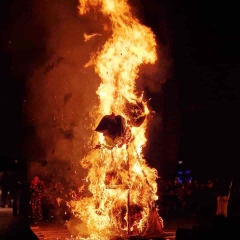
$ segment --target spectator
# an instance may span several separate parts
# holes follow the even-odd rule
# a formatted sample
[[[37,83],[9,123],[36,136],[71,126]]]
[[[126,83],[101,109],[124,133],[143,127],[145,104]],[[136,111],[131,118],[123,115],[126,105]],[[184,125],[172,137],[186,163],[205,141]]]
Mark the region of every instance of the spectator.
[[[177,187],[177,195],[178,201],[177,208],[180,214],[184,214],[183,213],[185,206],[184,195],[185,197],[185,187],[182,183],[182,185],[179,185],[178,189]]]
[[[199,191],[200,193],[199,189],[199,185],[197,181],[195,181],[193,185],[192,194],[191,208],[191,212],[193,216],[196,216],[198,211],[199,202],[200,196]]]
[[[192,194],[192,187],[191,183],[187,183],[185,189],[184,200],[185,206],[184,210],[186,215],[191,216],[191,210]]]
[[[232,181],[228,179],[225,178],[218,181],[217,192],[217,208],[216,215],[220,215],[220,214],[225,216],[226,218],[227,216],[228,202],[229,200],[230,192],[232,184]]]
[[[213,182],[211,181],[210,180],[206,186],[205,186],[203,191],[202,192],[200,210],[200,216],[204,222],[206,222],[210,221],[214,217],[216,209],[216,202],[215,193],[213,187]]]
[[[47,221],[49,220],[50,214],[51,203],[50,200],[50,195],[49,190],[50,192],[49,186],[47,189],[46,186],[43,192],[42,201],[42,205],[43,219]]]
[[[30,197],[29,186],[29,182],[25,180],[22,180],[20,195],[19,204],[19,215],[27,219],[29,216],[29,207]]]
[[[0,208],[2,205],[2,190],[0,185]]]
[[[42,201],[43,187],[43,183],[36,175],[31,182],[30,187],[30,216],[31,222],[36,225],[38,220],[42,220],[43,216],[42,215]]]
[[[169,202],[170,188],[168,184],[164,186],[162,191],[163,191],[162,201],[162,205],[164,210],[164,213],[162,213],[166,216],[168,216],[169,204]]]
[[[21,187],[20,182],[16,182],[18,181],[14,182],[14,188],[12,190],[13,204],[12,208],[13,206],[13,216],[18,216],[19,214],[20,198]]]
[[[233,181],[233,185],[231,191],[231,195],[229,200],[228,211],[228,217],[233,218],[239,218],[240,216],[240,186],[236,185]]]

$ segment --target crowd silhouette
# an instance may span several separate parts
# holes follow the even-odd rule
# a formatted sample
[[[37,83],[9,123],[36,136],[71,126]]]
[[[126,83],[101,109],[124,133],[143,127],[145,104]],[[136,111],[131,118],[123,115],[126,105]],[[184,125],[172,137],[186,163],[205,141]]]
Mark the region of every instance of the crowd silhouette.
[[[160,197],[159,202],[160,214],[164,217],[173,217],[177,216],[188,217],[197,217],[202,218],[205,220],[209,220],[213,218],[217,215],[222,215],[226,217],[240,216],[240,209],[239,205],[240,197],[240,186],[237,184],[233,184],[233,180],[226,178],[219,180],[218,178],[214,181],[209,181],[205,183],[202,183],[196,180],[194,181],[179,182],[178,180],[163,182],[159,193]]]
[[[159,183],[159,190],[158,194],[159,198],[157,202],[160,216],[164,218],[171,217],[195,217],[201,220],[207,221],[212,219],[217,215],[222,215],[225,217],[240,217],[240,185],[234,179],[226,178],[209,181],[204,183],[196,180],[192,181],[179,182],[177,178],[175,180]],[[47,220],[59,218],[65,220],[71,217],[66,202],[73,199],[77,199],[85,196],[87,189],[80,187],[73,181],[64,182],[55,181],[54,178],[41,180],[36,175],[29,184],[27,181],[20,181],[17,179],[11,188],[5,188],[9,184],[2,185],[1,196],[1,207],[13,207],[13,216],[20,215],[30,218],[32,223],[42,220]],[[10,176],[11,181],[13,184],[14,177]]]

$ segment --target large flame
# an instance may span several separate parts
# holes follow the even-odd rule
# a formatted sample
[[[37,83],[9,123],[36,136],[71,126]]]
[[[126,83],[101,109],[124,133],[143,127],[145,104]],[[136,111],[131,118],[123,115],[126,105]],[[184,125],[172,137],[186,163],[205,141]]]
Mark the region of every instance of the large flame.
[[[76,216],[80,218],[85,229],[85,233],[79,233],[82,239],[110,239],[117,235],[124,236],[131,234],[140,234],[144,232],[147,226],[153,205],[157,199],[157,171],[147,165],[142,153],[142,148],[147,142],[145,135],[147,124],[147,115],[149,112],[147,105],[136,91],[136,82],[140,65],[145,64],[154,64],[157,58],[155,37],[151,29],[141,24],[138,19],[132,16],[130,7],[127,3],[127,0],[79,0],[79,11],[80,15],[86,14],[94,9],[100,12],[110,20],[110,28],[111,35],[105,43],[101,50],[93,55],[90,61],[85,66],[93,65],[96,73],[101,77],[101,83],[97,91],[99,98],[99,104],[94,112],[93,116],[95,127],[103,116],[113,113],[122,116],[125,120],[131,135],[126,142],[117,139],[113,140],[105,138],[103,134],[94,132],[92,137],[95,144],[100,146],[90,151],[86,157],[81,160],[81,166],[89,170],[86,180],[89,184],[89,190],[93,196],[71,201],[70,204],[72,211]],[[98,34],[89,35],[85,34],[85,39],[89,40]]]

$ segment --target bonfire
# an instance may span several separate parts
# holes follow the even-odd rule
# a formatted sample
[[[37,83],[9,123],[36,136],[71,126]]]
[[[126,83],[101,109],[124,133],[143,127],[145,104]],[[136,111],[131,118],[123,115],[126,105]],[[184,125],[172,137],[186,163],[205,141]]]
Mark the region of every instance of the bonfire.
[[[93,133],[89,137],[92,141],[92,147],[87,154],[81,161],[81,165],[88,173],[85,180],[88,185],[90,196],[72,200],[69,205],[74,216],[80,220],[79,227],[79,239],[98,240],[121,239],[131,236],[158,236],[162,234],[163,228],[162,218],[158,215],[158,210],[156,206],[157,197],[157,182],[158,174],[156,169],[149,167],[144,157],[142,149],[147,143],[146,133],[150,111],[143,93],[138,93],[136,89],[139,67],[143,64],[154,64],[157,59],[155,36],[150,28],[141,24],[139,20],[132,15],[131,9],[126,0],[79,0],[79,15],[93,14],[97,11],[101,13],[104,19],[109,20],[104,22],[103,30],[109,38],[98,52],[94,53],[85,67],[93,66],[101,81],[100,85],[96,93],[99,97],[99,101],[92,114],[93,118]],[[102,35],[97,33],[84,34],[86,42]]]

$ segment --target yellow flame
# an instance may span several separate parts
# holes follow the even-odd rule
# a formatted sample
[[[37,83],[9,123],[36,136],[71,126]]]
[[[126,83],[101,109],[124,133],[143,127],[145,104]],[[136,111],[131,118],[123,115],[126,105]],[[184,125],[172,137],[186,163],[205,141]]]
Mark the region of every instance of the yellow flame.
[[[86,42],[92,39],[97,36],[99,36],[101,35],[96,33],[89,35],[85,33],[84,34],[84,41]]]
[[[88,236],[80,239],[110,239],[116,235],[123,236],[129,234],[129,230],[133,234],[139,234],[143,232],[147,224],[153,203],[157,200],[157,186],[156,182],[157,176],[157,171],[147,165],[145,160],[142,155],[142,147],[146,144],[147,140],[145,135],[147,124],[147,117],[144,122],[139,126],[131,126],[132,137],[132,141],[120,148],[114,147],[109,150],[108,148],[103,148],[91,150],[81,161],[82,167],[88,169],[89,190],[92,195],[77,201],[71,201],[70,205],[74,214],[79,217],[88,230]],[[149,63],[154,64],[157,59],[155,37],[151,29],[141,24],[138,19],[132,16],[131,10],[126,0],[79,0],[79,15],[87,14],[92,8],[98,11],[110,19],[111,32],[112,34],[102,47],[101,51],[97,52],[86,66],[93,65],[96,73],[101,77],[101,83],[96,93],[99,97],[99,104],[94,119],[96,118],[95,127],[104,115],[108,115],[113,112],[129,120],[128,112],[126,114],[126,102],[130,104],[136,104],[136,102],[142,102],[145,116],[149,113],[146,103],[139,99],[136,89],[136,82],[140,65]],[[102,143],[106,140],[102,134],[93,134],[96,143]],[[130,211],[136,211],[136,214]]]

